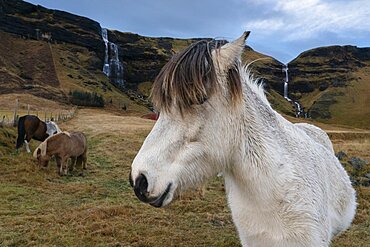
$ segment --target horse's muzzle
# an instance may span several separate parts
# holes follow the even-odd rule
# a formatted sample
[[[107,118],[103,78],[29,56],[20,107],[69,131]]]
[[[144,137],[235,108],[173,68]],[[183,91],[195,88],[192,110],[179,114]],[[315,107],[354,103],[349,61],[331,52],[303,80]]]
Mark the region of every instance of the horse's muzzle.
[[[146,177],[144,176],[146,175],[141,174],[136,178],[134,186],[130,173],[129,179],[131,186],[133,186],[135,194],[138,198],[140,200],[145,203],[149,203],[152,206],[156,207],[160,207],[164,204],[163,203],[171,189],[172,183],[169,184],[164,192],[160,196],[156,197],[148,197],[149,194],[147,190],[148,186],[148,182]]]

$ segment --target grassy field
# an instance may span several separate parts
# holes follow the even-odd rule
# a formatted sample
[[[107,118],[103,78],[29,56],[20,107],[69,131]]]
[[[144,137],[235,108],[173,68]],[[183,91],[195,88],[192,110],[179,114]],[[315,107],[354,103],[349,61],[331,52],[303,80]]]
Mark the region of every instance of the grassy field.
[[[52,114],[54,117],[58,114],[65,114],[65,115],[69,114],[73,107],[70,105],[68,105],[43,98],[28,94],[13,93],[11,94],[0,94],[0,117],[5,116],[9,118],[13,118],[14,110],[16,103],[16,99],[18,99],[19,105],[18,109],[17,114],[21,116],[28,113],[28,106],[31,114],[39,114],[42,118],[46,112],[48,119]]]
[[[123,116],[100,110],[81,109],[73,119],[61,124],[63,130],[81,130],[87,134],[89,143],[88,160],[88,169],[82,172],[81,168],[66,177],[59,177],[54,161],[46,168],[39,168],[31,156],[23,151],[17,153],[11,151],[15,141],[15,129],[0,129],[0,144],[4,147],[0,152],[0,246],[161,246],[240,246],[236,230],[232,222],[226,201],[222,178],[215,178],[208,182],[204,197],[197,191],[190,191],[182,195],[180,199],[164,209],[156,209],[140,202],[134,195],[128,181],[128,176],[131,163],[146,136],[155,122],[133,116]],[[365,247],[370,241],[370,188],[357,187],[359,202],[357,216],[351,229],[334,240],[333,246],[340,247],[344,246]],[[350,156],[356,156],[369,159],[370,136],[366,131],[356,135],[359,130],[330,127],[336,150],[343,150]],[[31,147],[35,148],[38,142],[32,141]]]

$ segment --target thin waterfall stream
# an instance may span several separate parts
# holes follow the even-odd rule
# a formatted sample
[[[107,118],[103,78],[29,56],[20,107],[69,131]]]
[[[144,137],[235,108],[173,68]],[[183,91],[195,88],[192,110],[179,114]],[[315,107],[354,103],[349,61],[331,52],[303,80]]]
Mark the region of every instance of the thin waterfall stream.
[[[285,75],[284,84],[284,88],[283,95],[286,100],[294,104],[295,110],[295,115],[298,119],[300,117],[307,118],[307,112],[306,114],[298,101],[293,101],[293,100],[289,98],[288,93],[289,75],[288,70],[288,65],[285,65],[284,63],[282,70],[283,71]]]

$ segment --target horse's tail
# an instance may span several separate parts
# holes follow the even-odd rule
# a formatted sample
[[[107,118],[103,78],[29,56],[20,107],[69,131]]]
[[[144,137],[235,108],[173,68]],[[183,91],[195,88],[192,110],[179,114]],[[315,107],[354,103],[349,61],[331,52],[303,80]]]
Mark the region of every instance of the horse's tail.
[[[22,145],[25,139],[25,125],[24,127],[25,116],[23,116],[19,118],[18,127],[18,136],[16,145],[16,149],[20,148]]]

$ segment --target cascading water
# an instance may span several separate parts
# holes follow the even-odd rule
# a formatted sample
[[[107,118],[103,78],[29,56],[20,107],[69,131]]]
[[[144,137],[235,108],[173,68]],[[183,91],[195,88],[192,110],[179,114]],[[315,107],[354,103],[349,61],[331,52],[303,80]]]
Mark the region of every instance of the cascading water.
[[[112,83],[118,86],[124,88],[123,69],[123,65],[121,61],[119,59],[119,50],[118,46],[114,43],[109,41],[108,37],[108,33],[107,29],[103,28],[102,29],[102,37],[105,44],[105,56],[104,60],[103,73],[107,75]]]
[[[307,117],[307,113],[304,113],[304,111],[299,103],[299,102],[291,100],[288,95],[288,87],[289,77],[288,70],[288,66],[284,64],[282,70],[285,74],[284,87],[284,98],[288,101],[293,103],[295,107],[296,111],[295,115],[296,115],[297,118],[302,117]]]
[[[108,34],[107,29],[103,28],[102,31],[102,37],[105,44],[105,56],[104,60],[103,73],[109,76],[110,72],[109,62],[108,47],[108,42],[109,44],[108,38]]]
[[[288,101],[292,101],[291,100],[288,96],[288,83],[289,79],[288,74],[288,67],[287,65],[283,65],[283,72],[285,73],[284,88],[284,98],[288,100]]]

